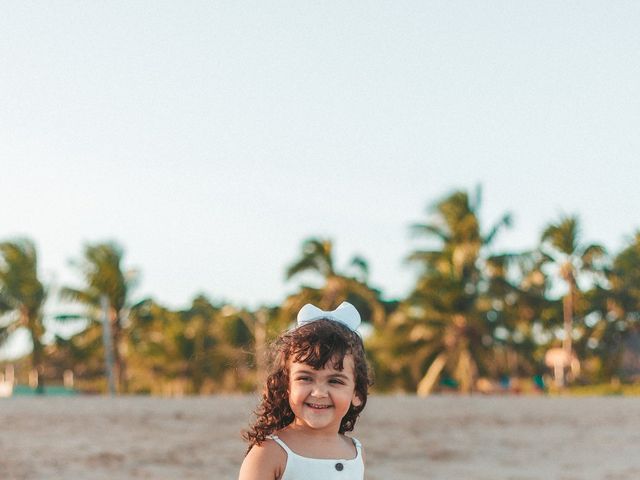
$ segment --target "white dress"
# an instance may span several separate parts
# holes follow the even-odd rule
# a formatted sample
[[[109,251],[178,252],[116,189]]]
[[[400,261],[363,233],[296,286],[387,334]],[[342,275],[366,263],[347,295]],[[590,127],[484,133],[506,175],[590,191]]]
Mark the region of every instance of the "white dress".
[[[295,453],[276,435],[268,437],[275,441],[284,449],[287,454],[287,461],[281,480],[363,480],[364,476],[364,464],[362,458],[362,448],[360,443],[357,439],[350,437],[356,448],[356,457],[351,459],[320,459],[305,457]]]

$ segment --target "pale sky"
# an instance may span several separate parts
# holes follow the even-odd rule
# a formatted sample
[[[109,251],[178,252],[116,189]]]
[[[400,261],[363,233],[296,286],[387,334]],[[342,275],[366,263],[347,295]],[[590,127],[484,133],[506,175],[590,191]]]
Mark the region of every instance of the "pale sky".
[[[499,248],[520,250],[534,247],[544,226],[564,212],[580,214],[586,239],[618,251],[640,225],[640,3],[634,1],[568,2],[288,1],[288,2],[151,1],[115,2],[1,2],[0,20],[0,241],[26,235],[37,242],[43,279],[57,285],[78,282],[67,261],[80,257],[83,243],[114,239],[126,248],[125,267],[137,267],[143,276],[133,299],[150,295],[170,307],[185,307],[197,292],[248,306],[278,303],[299,284],[283,280],[285,267],[298,257],[303,239],[316,235],[334,239],[338,268],[345,268],[351,255],[361,254],[371,262],[371,283],[390,297],[406,295],[415,275],[402,261],[419,243],[409,235],[409,224],[425,220],[426,207],[456,188],[470,189],[483,184],[485,230],[507,210],[514,214],[515,226],[499,238]]]

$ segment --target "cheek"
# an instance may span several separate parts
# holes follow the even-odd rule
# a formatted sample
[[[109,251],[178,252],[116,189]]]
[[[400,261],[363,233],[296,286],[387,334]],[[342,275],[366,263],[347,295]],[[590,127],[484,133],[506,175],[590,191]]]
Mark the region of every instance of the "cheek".
[[[298,385],[291,385],[289,386],[288,395],[289,399],[294,402],[304,398],[306,394],[305,393],[304,388]]]

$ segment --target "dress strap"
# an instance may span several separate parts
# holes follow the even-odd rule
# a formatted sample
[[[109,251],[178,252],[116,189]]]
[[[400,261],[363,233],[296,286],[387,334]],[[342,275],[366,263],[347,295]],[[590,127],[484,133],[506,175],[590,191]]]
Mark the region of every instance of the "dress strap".
[[[360,441],[356,438],[352,437],[350,437],[356,448],[359,456],[361,451],[362,446]]]
[[[266,438],[269,438],[273,440],[277,443],[286,451],[288,455],[294,454],[291,449],[287,446],[285,442],[280,439],[277,435],[271,435]]]
[[[265,438],[274,440],[278,444],[283,448],[288,455],[298,455],[290,449],[284,441],[280,439],[277,435],[270,435]],[[361,443],[358,439],[353,437],[349,437],[353,443],[356,448],[357,452],[357,457],[360,457],[362,453],[361,454],[362,447]]]

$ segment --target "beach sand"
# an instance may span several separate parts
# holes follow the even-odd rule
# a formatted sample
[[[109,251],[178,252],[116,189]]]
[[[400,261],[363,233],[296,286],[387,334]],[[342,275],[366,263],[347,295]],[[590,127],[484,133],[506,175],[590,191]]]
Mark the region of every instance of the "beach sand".
[[[372,396],[353,433],[363,442],[367,452],[367,480],[404,479],[532,480],[537,479],[579,480],[640,479],[640,400],[636,398],[579,398],[451,396],[438,396],[422,399],[411,396]],[[130,479],[235,479],[246,448],[238,434],[248,423],[257,398],[252,396],[220,396],[171,399],[140,397],[62,397],[38,398],[16,397],[0,401],[0,476],[1,480],[66,479],[109,480]]]

